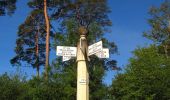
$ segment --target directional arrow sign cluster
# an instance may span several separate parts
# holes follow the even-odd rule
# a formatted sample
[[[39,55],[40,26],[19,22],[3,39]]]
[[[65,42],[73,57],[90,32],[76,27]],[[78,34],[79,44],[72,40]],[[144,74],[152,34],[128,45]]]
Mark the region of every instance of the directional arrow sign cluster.
[[[102,41],[100,41],[98,42],[93,44],[88,47],[88,54],[89,56],[95,54],[97,57],[102,58],[109,58],[109,49],[105,48],[103,48],[103,46]]]
[[[88,47],[88,56],[90,56],[94,54],[98,57],[101,58],[109,58],[109,49],[105,48],[103,48],[103,46],[102,41],[100,41],[98,42],[93,44]],[[56,55],[61,56],[63,57],[63,61],[67,61],[71,59],[71,57],[76,57],[77,49],[76,47],[62,46],[57,46],[57,50]]]
[[[101,52],[103,47],[102,42],[103,41],[99,41],[99,42],[93,44],[88,47],[88,54],[89,56],[94,54],[98,52]]]
[[[60,46],[57,46],[57,50],[56,55],[61,56],[63,56],[63,61],[67,61],[68,60],[72,58],[70,57],[76,57],[77,49],[76,47]]]

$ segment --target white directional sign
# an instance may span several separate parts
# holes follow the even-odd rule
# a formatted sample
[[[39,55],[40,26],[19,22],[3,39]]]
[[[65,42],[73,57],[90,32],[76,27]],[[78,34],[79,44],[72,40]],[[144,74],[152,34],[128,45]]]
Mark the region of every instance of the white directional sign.
[[[93,44],[88,47],[88,54],[89,56],[94,54],[98,52],[101,52],[103,47],[102,48],[103,44],[102,46],[102,41],[100,41],[98,42]]]
[[[67,61],[71,59],[71,57],[69,56],[63,56],[62,59],[62,61]]]
[[[100,58],[109,58],[109,49],[107,48],[103,48],[101,52],[97,52],[95,55]]]
[[[72,57],[76,57],[77,49],[76,47],[60,46],[57,46],[57,50],[56,55],[61,56]]]

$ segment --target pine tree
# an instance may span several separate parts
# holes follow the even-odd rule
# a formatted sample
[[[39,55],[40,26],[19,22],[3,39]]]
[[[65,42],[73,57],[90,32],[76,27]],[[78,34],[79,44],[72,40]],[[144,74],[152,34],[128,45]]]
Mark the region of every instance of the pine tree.
[[[19,26],[18,37],[18,39],[16,41],[16,49],[15,47],[16,56],[12,59],[11,60],[11,64],[16,65],[21,65],[26,64],[22,62],[25,61],[26,63],[31,65],[32,67],[37,69],[37,77],[39,77],[39,72],[40,66],[43,66],[45,61],[45,25],[44,21],[43,14],[40,10],[35,10],[31,12],[31,13],[27,18],[24,23]]]
[[[51,38],[49,37],[52,37],[52,33],[51,28],[55,29],[52,27],[50,26],[52,26],[50,22],[51,18],[51,15],[47,13],[50,11],[62,8],[63,4],[62,5],[63,1],[49,0],[51,1],[47,0],[33,0],[29,2],[28,3],[29,7],[34,9],[33,10],[33,11],[37,9],[38,10],[43,11],[44,15],[42,15],[44,18],[46,34],[46,38],[45,42],[46,40],[45,46],[46,44],[45,49],[46,49],[45,53],[46,51],[45,56],[45,79],[48,80],[48,72],[50,64],[49,65],[50,50],[51,46],[50,48],[50,40]],[[59,10],[57,12],[60,16],[61,11]],[[57,20],[56,17],[55,20]],[[58,17],[60,17],[59,15]]]

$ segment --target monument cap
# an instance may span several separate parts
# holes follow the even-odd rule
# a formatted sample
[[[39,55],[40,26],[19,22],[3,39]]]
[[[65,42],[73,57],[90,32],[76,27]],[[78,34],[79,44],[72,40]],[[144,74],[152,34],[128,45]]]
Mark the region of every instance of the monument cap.
[[[87,35],[88,33],[87,29],[83,26],[79,27],[79,34],[82,35]]]

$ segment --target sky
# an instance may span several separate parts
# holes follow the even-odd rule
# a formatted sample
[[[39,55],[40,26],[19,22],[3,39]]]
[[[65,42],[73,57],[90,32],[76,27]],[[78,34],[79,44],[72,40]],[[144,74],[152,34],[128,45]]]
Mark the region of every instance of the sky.
[[[109,17],[112,21],[113,25],[114,26],[110,27],[111,32],[106,34],[105,37],[110,41],[114,41],[115,43],[118,47],[118,53],[110,56],[112,57],[108,58],[116,60],[119,67],[124,68],[128,63],[128,59],[133,56],[132,51],[136,48],[140,46],[141,47],[147,46],[152,42],[146,38],[142,37],[142,33],[150,28],[147,22],[147,20],[149,17],[148,11],[151,6],[158,6],[165,0],[108,0],[109,7],[110,7],[112,12],[109,15]],[[15,56],[15,54],[14,49],[16,45],[15,43],[17,36],[18,26],[22,23],[23,23],[30,10],[27,6],[26,1],[28,0],[18,0],[17,6],[17,10],[13,16],[0,16],[0,74],[7,72],[11,74],[15,74],[17,70],[17,72],[22,72],[22,74],[26,74],[29,77],[33,75],[36,75],[36,70],[35,70],[30,67],[23,67],[19,68],[11,66],[10,61],[11,58]],[[111,84],[112,80],[118,71],[108,71],[104,77],[104,81],[107,85]],[[55,52],[51,52],[52,57],[55,57]]]

